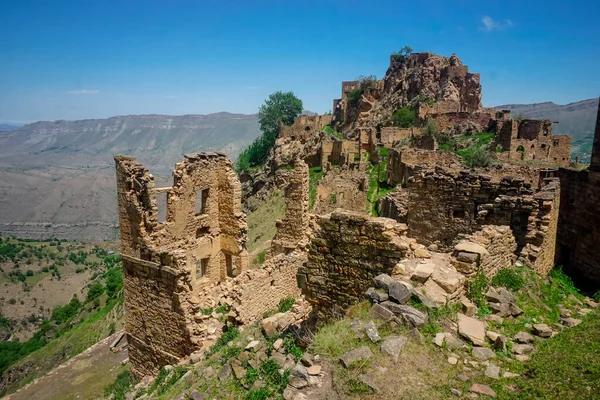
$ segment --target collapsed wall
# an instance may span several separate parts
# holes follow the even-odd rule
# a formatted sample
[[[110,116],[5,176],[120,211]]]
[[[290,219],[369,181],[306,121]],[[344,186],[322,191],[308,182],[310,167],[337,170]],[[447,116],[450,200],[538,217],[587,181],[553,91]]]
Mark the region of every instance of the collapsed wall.
[[[443,249],[450,249],[461,235],[471,234],[479,230],[485,225],[499,225],[510,226],[518,246],[517,253],[540,273],[545,274],[553,267],[554,247],[558,214],[558,206],[559,186],[555,180],[536,193],[522,178],[503,177],[500,182],[494,182],[490,176],[469,171],[449,171],[442,168],[436,168],[423,171],[410,177],[408,181],[408,223],[410,236],[425,244],[437,244]]]
[[[329,215],[315,216],[313,231],[314,236],[308,248],[308,261],[298,270],[298,285],[312,306],[319,321],[343,315],[347,307],[353,305],[372,284],[373,278],[382,273],[391,274],[393,269],[410,251],[411,240],[404,235],[407,229],[406,225],[387,218],[371,218],[365,215],[338,210]]]

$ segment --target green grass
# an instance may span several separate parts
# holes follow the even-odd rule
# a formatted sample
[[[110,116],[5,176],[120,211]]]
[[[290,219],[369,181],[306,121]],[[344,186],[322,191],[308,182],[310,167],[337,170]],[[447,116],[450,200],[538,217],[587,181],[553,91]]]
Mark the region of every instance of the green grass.
[[[373,216],[379,216],[379,211],[377,208],[377,202],[380,198],[384,197],[389,193],[395,190],[395,187],[389,186],[387,183],[387,160],[389,149],[383,147],[379,147],[379,164],[372,164],[367,171],[368,175],[368,185],[366,211],[370,213]]]
[[[516,291],[522,288],[525,284],[525,280],[523,276],[523,268],[506,268],[501,270],[491,279],[491,285],[495,287],[504,287],[511,290]]]
[[[471,278],[467,283],[466,291],[467,296],[478,308],[478,316],[482,317],[491,313],[488,307],[487,302],[486,294],[489,288],[488,278],[484,274],[482,270],[479,270],[475,277]]]
[[[133,377],[131,375],[129,369],[118,374],[115,381],[105,387],[104,392],[104,396],[113,400],[125,400],[127,392],[129,391],[134,381]]]
[[[295,298],[293,297],[284,297],[286,298],[281,299],[279,303],[279,312],[283,313],[287,312],[292,309],[293,306],[295,302]]]
[[[261,265],[264,264],[265,260],[266,253],[268,250],[269,249],[265,249],[258,253],[255,258],[253,263],[257,265]]]
[[[343,136],[329,125],[326,125],[323,129],[324,132],[333,136],[337,139],[340,140],[344,140]]]
[[[317,188],[320,181],[323,177],[324,173],[320,167],[313,167],[309,169],[309,210],[313,209],[315,205],[317,192]]]
[[[553,338],[540,343],[537,352],[532,355],[529,362],[517,365],[520,376],[510,383],[517,388],[518,394],[508,391],[504,382],[492,384],[500,399],[598,399],[600,392],[600,315],[596,312],[589,316],[579,325],[565,331]]]
[[[338,358],[346,352],[358,347],[358,342],[354,333],[350,327],[350,321],[345,319],[344,320],[336,321],[323,326],[318,331],[315,336],[312,344],[312,348],[315,353],[321,355],[334,359]]]
[[[284,217],[286,207],[282,191],[274,191],[267,201],[262,204],[252,212],[247,215],[248,231],[248,235],[247,248],[250,253],[254,252],[263,248],[266,241],[270,240],[276,235],[276,228],[275,221]]]
[[[240,334],[239,328],[235,326],[226,326],[221,336],[211,348],[208,355],[214,354],[219,351],[224,347],[230,342],[238,338]]]

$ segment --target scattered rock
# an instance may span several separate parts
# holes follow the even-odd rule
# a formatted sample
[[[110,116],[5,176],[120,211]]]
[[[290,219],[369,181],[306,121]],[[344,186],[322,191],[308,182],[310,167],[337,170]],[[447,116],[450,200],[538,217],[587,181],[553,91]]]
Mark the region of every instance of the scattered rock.
[[[400,282],[392,282],[389,286],[389,297],[393,300],[401,304],[405,304],[410,299],[412,295],[411,291],[404,283]],[[381,300],[384,301],[386,300]]]
[[[461,380],[459,381],[465,382],[469,380],[469,377],[465,374],[460,374],[456,376],[456,379]]]
[[[315,376],[320,374],[321,370],[321,366],[317,365],[313,365],[309,367],[305,370],[307,371],[308,375]]]
[[[360,348],[354,349],[346,353],[340,357],[340,360],[347,369],[353,362],[360,361],[364,361],[368,359],[373,355],[370,349],[366,346],[361,346]]]
[[[408,339],[407,337],[403,336],[390,336],[385,338],[380,348],[381,352],[390,356],[396,362],[397,362],[402,349],[405,345]]]
[[[535,347],[529,344],[516,344],[512,346],[512,351],[514,354],[523,355],[532,353],[535,349]]]
[[[292,400],[307,400],[308,398],[304,393],[298,392],[293,398]]]
[[[557,307],[561,318],[566,318],[571,317],[572,314],[570,309],[569,309],[565,307],[561,304],[560,303]]]
[[[405,275],[406,273],[406,268],[404,264],[400,263],[399,263],[397,264],[396,264],[392,271],[392,275]]]
[[[370,340],[374,343],[375,343],[381,340],[381,338],[375,325],[373,321],[370,321],[365,327],[365,331]]]
[[[518,377],[521,375],[519,374],[513,373],[506,371],[502,374],[503,378],[513,378]]]
[[[461,299],[462,309],[463,312],[466,316],[471,317],[475,316],[477,312],[477,306],[470,301],[470,300],[465,297]]]
[[[551,337],[553,332],[551,328],[548,325],[544,324],[534,324],[533,327],[533,331],[534,335],[541,336],[539,337],[547,338]]]
[[[254,351],[258,350],[261,346],[261,342],[257,340],[254,340],[250,342],[245,348],[246,351]]]
[[[466,348],[466,344],[460,340],[458,339],[450,333],[446,332],[445,334],[444,332],[446,346],[450,349],[461,349]]]
[[[492,343],[494,343],[496,340],[500,335],[500,334],[493,331],[487,331],[486,333],[486,337],[489,338]]]
[[[281,349],[283,345],[283,339],[280,338],[276,340],[273,345],[273,349],[276,350],[276,351]]]
[[[499,293],[492,287],[491,286],[486,294],[486,297],[489,302],[500,304],[504,304],[508,305],[509,301],[509,300]]]
[[[308,386],[308,381],[305,379],[301,377],[295,376],[291,376],[289,379],[289,385],[297,389],[301,389]]]
[[[486,347],[473,347],[472,352],[473,357],[474,357],[480,360],[487,360],[491,358],[495,358],[496,356],[494,352],[490,349]]]
[[[218,376],[219,380],[224,381],[225,381],[231,378],[232,374],[232,369],[230,365],[229,364],[225,364],[227,365],[224,365],[220,372]]]
[[[382,302],[388,300],[389,297],[387,293],[382,291],[373,290],[370,294],[370,298],[375,302],[377,303]]]
[[[576,326],[582,322],[582,320],[573,318],[571,317],[567,317],[569,318],[563,318],[561,319],[561,323],[565,326],[571,328],[575,326]]]
[[[484,345],[485,341],[485,323],[477,319],[475,319],[459,313],[458,316],[458,330],[459,334],[469,340],[474,344],[478,346]]]
[[[384,289],[384,290],[388,291],[389,284],[395,281],[388,275],[386,274],[381,274],[372,279],[376,288]]]
[[[596,302],[591,299],[587,297],[584,300],[584,304],[591,308],[596,308],[598,307],[600,303]]]
[[[271,359],[272,359],[280,366],[278,367],[283,367],[283,364],[284,366],[286,360],[286,356],[283,354],[279,352],[273,352],[272,356],[271,354]]]
[[[513,340],[517,342],[518,343],[524,344],[531,343],[534,341],[534,337],[530,334],[522,331],[513,336]]]
[[[456,365],[458,363],[458,359],[456,357],[450,356],[447,360],[449,364],[454,365]]]
[[[506,351],[507,338],[503,335],[499,335],[494,342],[494,349],[504,351]]]
[[[373,378],[367,375],[363,374],[359,375],[358,379],[364,384],[368,386],[372,391],[376,393],[380,391],[379,387],[376,384]]]
[[[307,379],[309,375],[306,368],[298,362],[291,371],[291,376],[295,376]]]
[[[425,249],[421,248],[417,248],[414,253],[415,257],[419,258],[423,258],[427,259],[431,258],[431,254]]]
[[[382,306],[379,304],[374,304],[372,308],[370,309],[369,314],[371,317],[380,319],[385,321],[389,321],[394,317],[394,313],[386,308]]]
[[[311,354],[307,352],[305,352],[301,358],[300,360],[301,364],[305,366],[305,367],[309,367],[313,365],[313,358]]]
[[[445,336],[443,332],[439,333],[437,333],[433,339],[432,342],[439,347],[442,347],[445,340]]]
[[[411,306],[398,304],[389,301],[385,301],[387,302],[381,303],[381,305],[400,317],[407,323],[414,327],[419,327],[425,324],[428,320],[428,316],[427,314],[412,307]]]
[[[195,390],[191,392],[188,397],[189,400],[204,400],[206,399],[208,395],[205,393],[197,392],[199,391]]]
[[[417,328],[413,328],[407,332],[407,336],[416,342],[420,343],[424,342],[424,337],[421,333]]]
[[[202,359],[202,353],[198,351],[194,352],[190,355],[190,363],[195,364],[201,361]]]
[[[267,337],[271,337],[277,333],[276,324],[276,320],[271,317],[262,320],[261,323],[264,332]]]
[[[489,386],[481,384],[473,384],[470,389],[470,393],[471,392],[484,395],[495,398],[496,394]]]
[[[499,379],[500,377],[500,369],[499,367],[495,365],[490,363],[487,367],[485,373],[486,376],[492,379]]]
[[[425,282],[430,277],[434,270],[435,265],[433,264],[419,264],[415,269],[412,274],[411,279],[419,282]]]
[[[235,377],[235,378],[239,380],[245,377],[246,373],[246,369],[239,365],[232,365],[233,374]]]
[[[502,325],[504,321],[505,320],[501,317],[497,315],[489,315],[487,318],[488,321],[491,321],[496,323],[500,325]]]
[[[454,388],[451,388],[450,391],[452,394],[458,397],[460,397],[462,394],[463,393],[459,390]]]
[[[524,311],[517,306],[516,304],[512,303],[510,303],[509,306],[509,310],[511,315],[514,316],[519,316],[519,315],[523,314]]]

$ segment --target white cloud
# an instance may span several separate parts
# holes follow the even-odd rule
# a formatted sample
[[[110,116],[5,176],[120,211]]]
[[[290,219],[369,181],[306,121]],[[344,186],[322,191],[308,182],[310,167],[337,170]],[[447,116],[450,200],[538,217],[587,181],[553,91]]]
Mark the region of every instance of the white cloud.
[[[67,92],[69,94],[96,94],[100,92],[97,90],[75,90]]]
[[[481,20],[481,23],[484,25],[479,28],[482,30],[488,32],[495,30],[502,30],[514,26],[513,22],[511,20],[507,19],[503,21],[496,21],[489,16],[485,15]]]

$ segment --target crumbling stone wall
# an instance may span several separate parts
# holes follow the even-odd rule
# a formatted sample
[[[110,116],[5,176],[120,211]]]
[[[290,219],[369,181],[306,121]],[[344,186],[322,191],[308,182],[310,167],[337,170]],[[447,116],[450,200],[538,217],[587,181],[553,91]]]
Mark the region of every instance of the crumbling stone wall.
[[[330,214],[315,217],[314,235],[308,248],[308,261],[298,272],[298,284],[306,298],[312,305],[318,319],[322,321],[343,315],[346,308],[356,303],[362,295],[372,284],[372,279],[382,273],[390,274],[396,264],[400,262],[409,252],[411,240],[404,236],[407,226],[386,218],[371,218],[365,215],[342,211],[337,211]]]
[[[314,132],[320,131],[327,125],[331,124],[332,119],[332,115],[315,115],[311,116],[305,115],[301,115],[295,118],[293,125],[289,126],[281,123],[279,127],[278,136],[280,138],[290,137],[294,140],[305,140],[316,133]]]
[[[324,170],[328,170],[332,166],[343,166],[345,165],[350,166],[353,164],[359,164],[361,161],[361,150],[360,143],[355,140],[337,140],[333,141],[323,141],[321,151],[321,166]]]
[[[173,175],[173,187],[156,188],[153,176],[132,157],[115,156],[121,240],[121,251],[123,260],[125,303],[125,328],[128,339],[132,372],[138,377],[155,374],[163,365],[169,364],[201,347],[204,338],[197,321],[200,310],[197,294],[205,285],[238,275],[247,269],[248,263],[245,247],[247,228],[244,214],[241,210],[241,189],[230,160],[223,153],[207,153],[187,154],[182,162],[177,163]],[[166,212],[159,213],[157,195],[166,194]],[[161,213],[167,217],[164,221],[158,220]]]
[[[536,120],[524,119],[520,121],[510,120],[498,120],[497,125],[496,144],[501,151],[496,157],[507,160],[523,160],[527,161],[534,160],[543,161],[556,164],[563,166],[568,166],[570,162],[571,142],[570,136],[562,135],[552,136],[552,121],[546,120]]]
[[[453,153],[441,151],[429,151],[421,149],[408,148],[402,149],[390,149],[388,152],[388,160],[386,168],[388,184],[393,186],[400,184],[405,185],[409,176],[415,173],[420,169],[419,166],[438,166],[458,170],[462,168],[462,163],[460,157]]]
[[[389,193],[385,196],[378,200],[378,206],[379,216],[390,218],[402,223],[406,223],[408,218],[408,190],[399,187],[397,190]]]
[[[437,243],[442,249],[452,246],[460,235],[472,233],[481,229],[482,225],[503,225],[510,226],[518,246],[517,252],[540,273],[545,273],[552,267],[553,241],[553,226],[556,222],[558,204],[553,204],[559,192],[557,181],[536,193],[522,178],[505,177],[499,182],[493,182],[490,176],[468,171],[453,172],[438,167],[419,172],[408,179],[408,223],[410,236],[425,244]]]
[[[483,225],[479,231],[467,236],[455,247],[451,263],[460,272],[468,277],[473,277],[481,270],[487,278],[492,278],[500,269],[509,268],[515,265],[516,258],[517,244],[509,226],[505,226]]]
[[[416,133],[414,128],[402,128],[391,126],[387,127],[381,127],[379,132],[376,136],[376,144],[380,144],[386,147],[390,148],[398,144],[408,140]]]
[[[285,188],[285,195],[286,211],[283,219],[276,221],[277,232],[271,243],[271,254],[273,255],[290,253],[298,248],[304,248],[308,241],[307,237],[309,230],[309,179],[308,166],[301,160],[297,160],[294,164],[294,170],[289,174],[287,186]]]
[[[228,318],[239,324],[246,325],[261,319],[264,313],[276,309],[281,299],[288,297],[296,297],[301,294],[296,281],[296,274],[301,265],[306,261],[306,252],[293,252],[288,254],[279,254],[270,259],[259,269],[249,270],[230,280],[215,283],[204,288],[199,294],[203,308],[214,308],[224,305],[228,307]]]
[[[364,170],[353,170],[342,168],[332,168],[327,173],[322,180],[318,183],[314,212],[318,214],[325,214],[339,208],[352,211],[361,212],[365,211],[368,187],[368,182]]]

